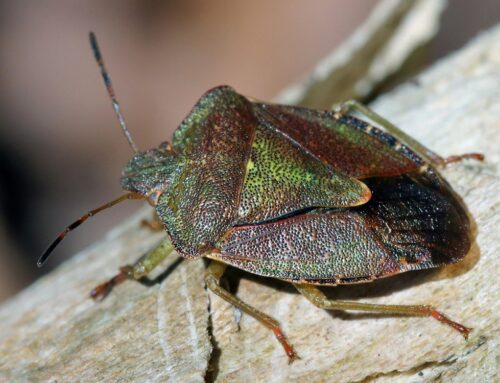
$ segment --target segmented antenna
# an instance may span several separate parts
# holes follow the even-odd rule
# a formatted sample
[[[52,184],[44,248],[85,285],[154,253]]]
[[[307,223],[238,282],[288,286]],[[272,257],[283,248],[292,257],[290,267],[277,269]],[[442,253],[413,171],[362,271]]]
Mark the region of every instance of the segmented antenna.
[[[126,125],[123,117],[120,110],[120,106],[116,98],[112,83],[108,73],[105,67],[104,62],[97,41],[95,34],[91,31],[89,34],[90,43],[96,60],[100,68],[101,72],[107,91],[112,102],[112,105],[119,122],[121,128],[134,152],[138,152],[138,149],[132,138],[132,137]]]
[[[99,207],[92,210],[87,213],[65,228],[65,230],[60,233],[57,238],[53,241],[39,258],[36,265],[40,268],[60,242],[64,239],[67,234],[79,226],[89,218],[100,212],[117,204],[123,201],[131,199],[140,199],[145,197],[137,193],[128,193]]]

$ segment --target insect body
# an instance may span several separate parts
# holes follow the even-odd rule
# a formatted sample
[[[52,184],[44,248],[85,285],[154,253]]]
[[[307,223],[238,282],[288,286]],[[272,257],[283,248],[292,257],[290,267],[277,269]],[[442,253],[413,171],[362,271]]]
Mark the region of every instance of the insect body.
[[[272,329],[291,361],[298,356],[282,332],[277,321],[240,300],[218,284],[227,264],[255,274],[288,281],[317,306],[327,309],[369,311],[434,317],[458,330],[466,337],[470,330],[428,306],[381,305],[329,300],[315,286],[365,282],[411,270],[432,268],[456,262],[465,256],[470,246],[469,220],[463,205],[435,168],[467,157],[483,159],[478,153],[443,159],[422,146],[372,111],[356,103],[346,103],[335,110],[323,111],[251,101],[227,86],[216,87],[203,95],[175,132],[171,144],[165,143],[155,149],[137,151],[125,126],[95,39],[91,34],[92,44],[121,125],[136,153],[123,170],[121,184],[128,194],[82,217],[63,232],[41,257],[40,264],[67,233],[96,212],[128,198],[142,198],[149,201],[168,234],[167,239],[132,265],[123,267],[117,276],[93,290],[93,298],[103,298],[116,284],[128,279],[138,279],[146,275],[174,249],[182,256],[191,259],[205,257],[212,260],[207,270],[206,287]],[[381,126],[383,130],[351,115],[354,109]]]

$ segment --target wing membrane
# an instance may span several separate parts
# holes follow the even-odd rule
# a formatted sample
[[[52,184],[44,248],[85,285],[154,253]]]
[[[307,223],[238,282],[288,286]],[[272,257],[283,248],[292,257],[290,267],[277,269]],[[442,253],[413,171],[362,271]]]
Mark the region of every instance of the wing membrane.
[[[363,206],[345,209],[323,209],[271,223],[233,228],[219,245],[220,253],[209,256],[242,269],[260,275],[294,281],[307,281],[311,283],[327,284],[350,283],[410,270],[431,268],[460,260],[467,252],[470,246],[468,221],[458,201],[408,177],[402,177],[367,180],[368,185],[373,191],[373,198]]]
[[[253,107],[260,124],[266,126],[270,129],[278,131],[288,137],[309,152],[339,172],[360,179],[373,177],[394,176],[410,173],[418,170],[420,159],[413,154],[397,152],[393,148],[393,138],[377,129],[373,128],[371,133],[367,134],[367,124],[363,121],[350,117],[343,117],[339,120],[334,119],[332,111],[321,111],[298,107],[258,103],[254,103]]]

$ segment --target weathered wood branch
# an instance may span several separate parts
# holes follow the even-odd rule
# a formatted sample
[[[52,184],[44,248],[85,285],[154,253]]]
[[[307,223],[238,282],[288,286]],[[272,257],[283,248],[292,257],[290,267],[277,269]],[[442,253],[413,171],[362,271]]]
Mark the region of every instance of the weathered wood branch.
[[[456,319],[474,328],[469,340],[465,341],[451,330],[430,319],[332,313],[315,308],[286,284],[232,271],[228,272],[232,287],[238,281],[238,295],[281,321],[302,359],[289,366],[282,350],[270,333],[254,320],[244,315],[238,332],[232,307],[204,290],[204,262],[181,261],[174,255],[164,263],[161,282],[148,287],[135,283],[125,283],[98,305],[88,298],[89,289],[116,272],[119,266],[132,261],[163,237],[140,226],[139,221],[150,212],[141,213],[4,304],[0,308],[0,381],[42,381],[162,381],[183,382],[214,380],[222,382],[247,381],[423,382],[430,381],[457,382],[498,381],[499,333],[498,261],[500,216],[500,149],[500,26],[476,39],[460,51],[439,63],[412,81],[379,99],[372,107],[426,145],[444,156],[473,151],[482,151],[487,157],[486,163],[466,162],[450,166],[443,173],[468,206],[477,227],[476,241],[464,262],[437,271],[410,273],[364,285],[327,289],[328,294],[339,298],[388,303],[425,303],[435,305]]]

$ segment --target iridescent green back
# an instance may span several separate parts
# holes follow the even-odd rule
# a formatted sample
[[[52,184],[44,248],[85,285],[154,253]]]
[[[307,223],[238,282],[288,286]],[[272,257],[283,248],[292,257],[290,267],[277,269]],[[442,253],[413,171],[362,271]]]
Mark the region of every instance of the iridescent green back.
[[[178,154],[180,165],[177,173],[158,200],[157,211],[178,251],[186,257],[199,257],[214,250],[217,242],[232,227],[239,224],[258,223],[313,207],[344,207],[360,205],[369,200],[371,194],[366,185],[352,177],[342,174],[305,151],[298,145],[259,122],[252,103],[228,87],[219,87],[205,93],[174,134],[173,147]]]
[[[364,204],[370,199],[371,193],[367,186],[360,181],[335,171],[330,167],[305,151],[299,146],[278,133],[263,126],[259,125],[256,130],[256,134],[252,147],[251,157],[247,163],[247,168],[239,206],[237,224],[244,224],[257,223],[280,217],[294,212],[313,207],[346,207]]]
[[[168,179],[168,185],[158,199],[157,211],[179,253],[186,257],[208,256],[256,274],[296,281],[307,281],[311,283],[349,283],[415,269],[434,267],[461,259],[470,247],[468,219],[463,207],[449,187],[432,169],[420,172],[425,161],[390,135],[358,119],[347,116],[338,117],[331,112],[251,102],[228,87],[218,87],[205,94],[175,132],[173,142],[176,163]]]
[[[208,92],[200,99],[186,119],[182,123],[174,135],[173,145],[183,158],[183,167],[170,187],[160,196],[157,207],[157,213],[164,223],[176,249],[185,257],[198,257],[215,246],[215,242],[232,226],[237,209],[246,163],[249,157],[256,124],[250,102],[227,87],[219,87]]]

